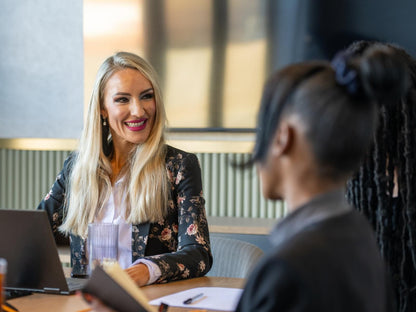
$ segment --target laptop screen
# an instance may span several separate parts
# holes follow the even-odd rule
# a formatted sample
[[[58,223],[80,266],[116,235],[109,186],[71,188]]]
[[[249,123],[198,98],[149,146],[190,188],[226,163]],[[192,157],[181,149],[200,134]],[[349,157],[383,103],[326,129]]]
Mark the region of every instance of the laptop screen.
[[[52,232],[50,226],[46,211],[32,210],[0,210],[0,257],[5,258],[8,263],[5,286],[6,289],[17,289],[35,291],[46,291],[50,290],[54,292],[68,291],[67,285]]]

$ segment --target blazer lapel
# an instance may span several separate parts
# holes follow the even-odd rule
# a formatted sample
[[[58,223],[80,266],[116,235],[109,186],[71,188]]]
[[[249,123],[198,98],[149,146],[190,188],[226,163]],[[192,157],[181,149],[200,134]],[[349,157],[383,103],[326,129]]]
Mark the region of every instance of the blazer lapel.
[[[86,241],[80,237],[70,234],[70,243],[71,257],[72,275],[87,275],[88,271],[88,261],[86,257]]]
[[[150,223],[146,221],[146,223],[136,225],[132,225],[132,262],[134,263],[137,259],[142,258],[144,257],[145,253],[146,246],[147,244],[149,231],[150,227]]]

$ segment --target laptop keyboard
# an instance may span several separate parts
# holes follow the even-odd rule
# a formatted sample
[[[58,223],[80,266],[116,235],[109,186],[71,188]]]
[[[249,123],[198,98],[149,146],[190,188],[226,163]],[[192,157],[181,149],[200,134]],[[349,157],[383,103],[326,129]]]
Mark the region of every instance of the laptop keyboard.
[[[88,279],[70,278],[66,278],[67,284],[69,289],[72,290],[77,290],[82,289],[85,284],[86,284],[87,280]]]
[[[34,292],[26,290],[19,290],[5,289],[5,299],[6,301],[12,299],[25,296],[30,295]],[[79,290],[83,288],[87,281],[87,279],[67,278],[66,279],[66,283],[67,281],[68,288],[70,291],[75,290]]]
[[[31,295],[32,293],[31,291],[21,290],[10,290],[6,289],[5,291],[5,295],[6,301],[12,299],[24,296]]]

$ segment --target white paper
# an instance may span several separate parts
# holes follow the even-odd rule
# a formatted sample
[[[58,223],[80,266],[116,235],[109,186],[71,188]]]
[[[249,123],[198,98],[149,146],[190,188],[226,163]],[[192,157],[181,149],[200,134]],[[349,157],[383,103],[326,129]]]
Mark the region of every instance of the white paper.
[[[235,311],[239,300],[243,290],[238,288],[209,287],[201,287],[197,288],[194,288],[162,297],[151,301],[150,305],[160,305],[162,302],[170,306],[197,309],[204,309],[228,311]],[[203,296],[190,304],[183,304],[184,301],[197,295],[203,292]]]

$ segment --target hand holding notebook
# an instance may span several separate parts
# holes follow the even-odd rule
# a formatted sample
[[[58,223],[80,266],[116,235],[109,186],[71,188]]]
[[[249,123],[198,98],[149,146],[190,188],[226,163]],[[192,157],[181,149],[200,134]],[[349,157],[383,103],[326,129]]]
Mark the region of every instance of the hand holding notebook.
[[[91,294],[101,300],[105,304],[111,308],[115,309],[120,312],[154,312],[158,310],[149,304],[145,295],[125,271],[121,268],[117,262],[106,262],[101,266],[97,266],[92,273],[86,285],[82,290],[83,293]]]

